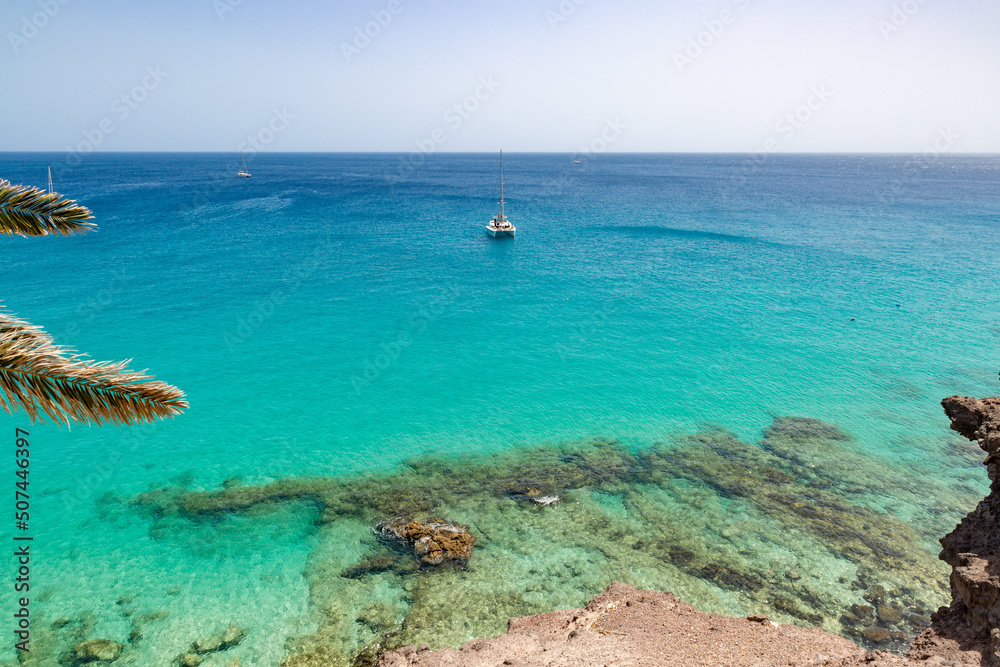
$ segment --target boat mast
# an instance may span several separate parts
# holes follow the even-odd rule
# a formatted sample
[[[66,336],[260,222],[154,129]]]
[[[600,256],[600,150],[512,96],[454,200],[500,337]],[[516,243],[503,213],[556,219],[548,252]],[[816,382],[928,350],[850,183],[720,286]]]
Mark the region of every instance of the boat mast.
[[[505,219],[504,210],[504,203],[503,180],[502,152],[502,149],[500,152],[500,169],[501,191],[501,220]]]
[[[50,194],[54,192],[54,190],[51,172],[51,168],[49,165],[48,170],[48,191]]]

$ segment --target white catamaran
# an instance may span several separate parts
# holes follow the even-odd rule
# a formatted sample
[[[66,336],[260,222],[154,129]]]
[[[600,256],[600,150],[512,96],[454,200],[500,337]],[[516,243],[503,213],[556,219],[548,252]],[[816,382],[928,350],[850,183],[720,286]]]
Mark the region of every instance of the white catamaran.
[[[245,159],[243,156],[243,152],[241,150],[241,158],[243,165],[242,169],[237,173],[237,177],[251,178],[251,174],[247,170]]]
[[[516,229],[505,216],[504,207],[503,180],[502,150],[500,153],[500,175],[501,197],[500,202],[501,210],[498,216],[494,217],[486,227],[486,231],[491,237],[506,236],[515,237]]]

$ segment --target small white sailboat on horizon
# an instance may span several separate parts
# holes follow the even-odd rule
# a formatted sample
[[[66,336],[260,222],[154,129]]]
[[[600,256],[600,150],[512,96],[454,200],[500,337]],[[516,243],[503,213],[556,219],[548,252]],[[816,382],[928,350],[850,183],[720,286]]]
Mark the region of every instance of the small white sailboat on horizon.
[[[493,218],[486,227],[487,233],[492,237],[504,236],[515,237],[516,229],[514,225],[506,218],[504,208],[504,194],[503,190],[504,184],[503,177],[502,154],[502,149],[500,152],[500,188],[501,194],[500,205],[501,209],[499,214]]]
[[[54,193],[54,189],[51,171],[51,165],[48,168],[48,193],[50,194]]]
[[[241,150],[241,158],[243,166],[241,170],[237,172],[237,177],[250,178],[253,176],[247,171],[247,168],[243,154]]]

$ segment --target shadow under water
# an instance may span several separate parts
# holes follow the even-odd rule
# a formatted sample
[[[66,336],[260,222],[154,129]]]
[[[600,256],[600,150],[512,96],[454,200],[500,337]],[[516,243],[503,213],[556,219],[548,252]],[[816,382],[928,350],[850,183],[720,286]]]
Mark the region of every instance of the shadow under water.
[[[899,650],[928,623],[930,612],[948,601],[948,568],[938,560],[936,542],[978,499],[973,488],[955,489],[862,453],[849,436],[835,427],[809,418],[778,418],[755,445],[718,428],[640,450],[602,439],[458,458],[420,457],[388,475],[338,478],[294,478],[258,486],[230,484],[216,491],[194,492],[173,484],[121,501],[147,516],[152,532],[220,529],[234,519],[267,521],[291,503],[315,515],[315,546],[305,571],[314,631],[290,637],[282,667],[372,664],[379,651],[413,643],[439,648],[506,631],[507,618],[582,605],[613,581],[671,592],[704,611],[733,615],[764,613],[781,622],[822,627],[870,646]],[[380,540],[371,527],[395,516],[421,520],[438,517],[468,525],[478,541],[467,566],[422,567],[412,551]],[[558,502],[536,503],[544,496],[558,496]]]

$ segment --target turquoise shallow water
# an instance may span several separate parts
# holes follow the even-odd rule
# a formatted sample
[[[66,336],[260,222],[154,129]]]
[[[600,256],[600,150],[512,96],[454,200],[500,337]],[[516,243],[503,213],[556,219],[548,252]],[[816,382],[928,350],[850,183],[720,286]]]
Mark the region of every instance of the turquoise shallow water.
[[[95,154],[73,168],[46,154],[0,154],[0,177],[41,186],[51,163],[58,190],[93,209],[100,232],[75,239],[5,239],[0,296],[6,308],[97,359],[127,359],[187,391],[192,408],[178,419],[143,428],[32,427],[36,571],[44,619],[93,614],[94,634],[122,639],[129,631],[118,598],[135,596],[143,610],[170,609],[169,621],[150,631],[139,664],[159,664],[160,653],[219,618],[239,617],[252,630],[240,650],[243,665],[277,665],[285,653],[284,638],[316,628],[306,571],[331,540],[317,533],[310,514],[290,506],[263,521],[239,515],[219,526],[177,524],[167,529],[107,500],[108,491],[126,497],[178,479],[192,489],[213,489],[232,476],[253,484],[302,475],[336,476],[388,471],[414,456],[433,454],[438,460],[605,436],[637,449],[716,425],[754,443],[776,416],[801,415],[835,424],[854,436],[850,447],[880,466],[966,489],[968,503],[984,485],[976,466],[956,465],[938,400],[947,394],[996,394],[1000,249],[1000,157],[776,156],[748,168],[744,156],[602,155],[575,164],[569,155],[505,155],[508,215],[519,228],[516,241],[490,240],[481,229],[497,205],[496,158],[492,155],[435,155],[413,173],[400,174],[400,155],[258,155],[251,164],[254,179],[236,179],[232,155]],[[889,492],[855,499],[913,523],[933,550],[931,529],[919,519],[936,501],[894,497]],[[581,548],[575,555],[548,554],[553,561],[576,562],[582,589],[606,586],[599,564]],[[363,557],[356,527],[344,523],[341,560]],[[542,591],[537,605],[579,604],[576,597]],[[629,510],[600,495],[593,501],[612,514]],[[2,415],[4,430],[28,424],[22,416]]]

